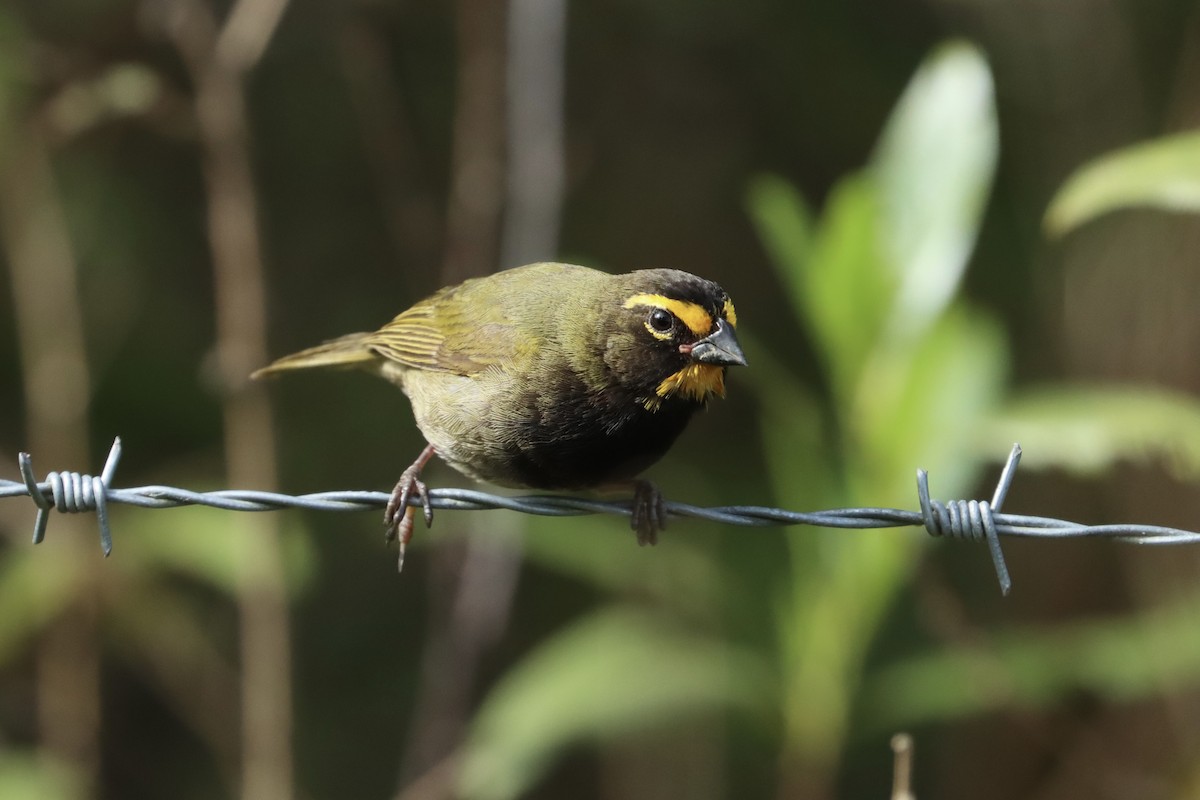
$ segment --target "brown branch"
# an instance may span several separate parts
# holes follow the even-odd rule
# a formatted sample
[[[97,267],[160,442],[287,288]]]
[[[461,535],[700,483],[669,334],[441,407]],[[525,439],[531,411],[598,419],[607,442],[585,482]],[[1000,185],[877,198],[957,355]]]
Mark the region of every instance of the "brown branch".
[[[496,540],[485,544],[469,539],[460,546],[438,548],[432,560],[428,638],[424,646],[417,705],[409,730],[409,745],[401,760],[400,787],[440,765],[459,746],[467,724],[478,659],[505,625],[519,567],[519,558],[510,547]],[[458,63],[445,254],[442,279],[446,285],[496,270],[505,186],[505,43],[507,3],[494,0],[455,0]],[[494,612],[478,613],[490,606]]]
[[[236,484],[274,487],[278,482],[272,414],[263,387],[248,383],[248,374],[267,360],[265,279],[258,223],[258,201],[252,173],[243,81],[246,72],[256,64],[287,5],[285,0],[241,0],[230,14],[224,30],[218,30],[210,9],[199,0],[174,0],[166,26],[195,84],[195,110],[203,152],[208,204],[208,224],[216,293],[218,367],[224,391],[225,448],[228,478]],[[248,521],[253,525],[239,596],[242,667],[242,796],[257,800],[293,797],[291,674],[291,646],[278,523],[265,515]]]
[[[244,73],[249,71],[259,62],[279,23],[288,6],[288,0],[237,0],[219,34],[213,50],[213,61],[231,72]]]
[[[504,185],[505,18],[507,3],[500,0],[455,0],[457,50],[459,57],[453,132],[450,197],[447,212],[447,242],[443,273],[444,282],[448,284],[491,272],[496,268]]]
[[[914,747],[912,737],[905,733],[899,733],[891,738],[891,747],[894,754],[893,777],[891,800],[915,800],[915,796],[912,791],[912,767]]]
[[[484,0],[460,0],[456,5],[460,62],[455,124],[451,199],[447,222],[447,249],[443,279],[447,283],[495,269],[498,250],[504,253],[506,267],[556,255],[564,169],[562,140],[565,0],[501,3]],[[448,755],[460,746],[467,725],[478,662],[506,629],[519,576],[521,555],[516,536],[501,536],[493,519],[486,537],[468,537],[461,547],[439,549],[431,576],[430,636],[424,652],[418,705],[410,731],[411,745],[403,760],[402,781],[423,774],[402,795],[447,796]]]
[[[47,149],[34,125],[12,135],[4,168],[0,173],[0,234],[10,270],[21,359],[29,446],[57,463],[89,463],[87,411],[90,397],[90,380],[84,342],[83,317],[77,290],[77,269]],[[75,597],[63,614],[44,630],[36,652],[38,734],[44,749],[79,772],[86,796],[94,795],[99,774],[101,710],[97,591],[99,579],[96,561],[82,519],[68,522],[80,530],[77,537],[67,530],[59,541],[60,558],[68,559],[80,578],[74,584]]]
[[[413,124],[412,114],[389,77],[391,73],[390,54],[378,28],[365,20],[350,19],[337,37],[340,60],[370,176],[386,221],[395,263],[434,264],[440,257],[442,234],[438,223],[441,212],[434,197],[433,180],[427,168],[428,154],[422,152]]]
[[[555,259],[557,255],[561,212],[565,187],[565,130],[564,111],[566,0],[511,0],[509,25],[507,143],[507,194],[501,249],[502,267]]]

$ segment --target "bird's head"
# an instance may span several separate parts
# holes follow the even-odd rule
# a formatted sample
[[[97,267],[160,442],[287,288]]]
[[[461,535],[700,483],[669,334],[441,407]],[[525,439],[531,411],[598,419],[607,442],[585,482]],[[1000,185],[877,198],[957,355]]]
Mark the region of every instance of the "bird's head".
[[[657,410],[667,399],[679,399],[701,405],[711,396],[724,397],[724,377],[727,366],[747,364],[736,335],[737,318],[732,300],[718,284],[678,270],[657,269],[634,272],[620,277],[624,285],[613,313],[617,317],[616,332],[608,340],[606,361],[626,385],[637,385],[639,400],[650,410]]]

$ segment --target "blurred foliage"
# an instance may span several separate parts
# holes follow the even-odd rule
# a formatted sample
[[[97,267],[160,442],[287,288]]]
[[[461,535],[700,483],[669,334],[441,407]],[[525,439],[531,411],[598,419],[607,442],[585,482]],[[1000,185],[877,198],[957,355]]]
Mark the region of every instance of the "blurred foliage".
[[[0,757],[0,795],[7,797],[35,797],[47,800],[60,800],[79,796],[82,791],[79,781],[72,777],[69,767],[24,755],[8,753]]]
[[[1189,132],[1135,145],[1103,156],[1081,168],[1069,178],[1053,199],[1046,213],[1045,224],[1051,235],[1061,235],[1102,214],[1118,209],[1138,206],[1184,212],[1200,212],[1200,133]]]
[[[990,445],[1016,439],[1037,442],[1043,453],[1025,461],[1026,468],[1051,465],[1091,473],[1148,453],[1173,455],[1171,462],[1194,474],[1190,431],[1200,422],[1200,402],[1147,389],[1054,388],[1002,401],[1006,345],[997,325],[955,295],[981,223],[997,156],[997,134],[988,67],[974,47],[945,45],[920,69],[886,127],[871,165],[835,185],[819,221],[792,187],[775,177],[761,177],[752,187],[749,206],[798,316],[818,347],[833,396],[830,435],[796,418],[821,413],[808,390],[783,378],[760,343],[752,378],[763,409],[764,444],[776,496],[785,507],[904,503],[913,491],[903,467],[915,463],[932,465],[941,493],[952,497],[977,482]],[[919,539],[845,531],[789,537],[790,569],[773,609],[778,637],[772,650],[755,656],[715,642],[684,647],[673,643],[684,631],[630,613],[578,621],[513,668],[482,707],[460,786],[468,798],[521,797],[539,777],[548,757],[580,739],[615,738],[720,704],[759,717],[769,708],[782,712],[783,785],[810,786],[815,772],[838,761],[851,731],[851,711],[859,704],[871,710],[860,723],[881,732],[1011,704],[1051,705],[1081,688],[1119,699],[1163,690],[1164,680],[1191,682],[1200,674],[1200,637],[1187,633],[1184,621],[1195,611],[1191,600],[1154,618],[1067,626],[1057,631],[998,633],[982,645],[947,649],[895,665],[867,666],[867,655],[912,571]],[[745,703],[747,683],[777,696]],[[628,678],[632,676],[672,676],[668,684]],[[1166,659],[1144,659],[1141,653],[1168,651]],[[729,585],[727,578],[692,585]]]
[[[966,45],[949,45],[936,52],[917,73],[886,126],[871,165],[833,188],[824,218],[814,223],[804,217],[804,204],[773,181],[758,184],[750,202],[784,284],[789,286],[826,366],[833,400],[831,450],[816,470],[844,476],[818,498],[803,492],[804,477],[792,467],[798,453],[820,454],[776,432],[788,431],[794,410],[808,403],[780,392],[768,373],[757,372],[756,389],[765,396],[764,444],[777,496],[785,507],[900,504],[913,493],[908,473],[914,463],[924,465],[948,484],[941,491],[959,492],[976,478],[961,436],[997,401],[1005,356],[998,329],[982,313],[967,313],[953,297],[976,235],[995,164],[996,136],[990,79],[981,55]],[[868,647],[910,572],[919,538],[839,532],[816,537],[791,537],[791,586],[777,608],[787,755],[797,770],[835,762],[844,743]],[[792,228],[813,230],[811,249],[783,254]],[[924,181],[911,179],[934,152],[942,154],[932,192]],[[946,393],[949,384],[973,387],[970,392]],[[782,202],[791,213],[771,206]]]
[[[1142,258],[1146,217],[1116,209],[1196,210],[1196,134],[1163,134],[1189,113],[1167,89],[1194,46],[1195,4],[909,3],[887,6],[757,0],[741,4],[570,4],[567,109],[570,162],[562,257],[619,270],[665,263],[718,279],[736,297],[751,368],[730,374],[730,398],[702,416],[653,475],[669,496],[696,503],[761,503],[799,509],[914,504],[913,469],[928,468],[938,497],[985,493],[986,468],[1019,439],[1026,452],[1007,510],[1196,526],[1200,370],[1168,371],[1197,361],[1192,217],[1174,217],[1158,259]],[[296,633],[295,750],[300,795],[392,797],[402,753],[420,743],[421,673],[439,603],[465,615],[435,555],[473,541],[519,540],[524,561],[508,629],[479,656],[452,783],[461,797],[885,797],[888,734],[915,729],[919,797],[1189,797],[1200,652],[1192,556],[1097,543],[1007,545],[1017,590],[1001,605],[983,550],[929,542],[920,531],[752,530],[678,521],[651,552],[611,519],[531,520],[500,513],[440,515],[433,532],[419,531],[401,580],[379,546],[375,516],[285,514],[284,562]],[[128,445],[117,483],[213,486],[220,467],[220,390],[213,376],[211,279],[192,85],[162,33],[158,2],[17,3],[0,7],[0,177],[11,175],[33,143],[52,155],[53,191],[67,221],[87,326],[94,453],[120,432]],[[0,797],[233,796],[240,759],[236,585],[260,554],[233,513],[114,509],[115,556],[62,547],[69,524],[53,518],[47,543],[28,548],[29,507],[2,508],[0,525],[12,538],[0,553]],[[247,87],[278,352],[378,323],[439,284],[453,144],[457,5],[294,3]],[[277,388],[284,484],[289,491],[382,486],[420,445],[401,396],[381,383],[331,374]],[[38,739],[39,642],[82,606],[97,609],[105,734],[96,788]],[[0,462],[26,444],[16,314],[7,314],[0,350]],[[1120,742],[1143,724],[1153,733],[1153,755]],[[1170,340],[1146,335],[1145,321],[1176,314]],[[1186,776],[1123,792],[1146,775]],[[7,269],[15,256],[11,226],[0,249]],[[5,279],[0,307],[20,302]]]
[[[775,680],[763,662],[752,653],[740,653],[726,643],[687,635],[678,625],[629,610],[612,609],[580,620],[536,651],[498,683],[476,720],[461,774],[460,789],[465,797],[506,798],[523,796],[547,768],[551,757],[580,742],[612,740],[636,730],[660,729],[717,708],[747,709],[761,713],[770,706],[768,688]]]
[[[1051,629],[999,631],[981,642],[928,654],[881,669],[864,689],[863,702],[875,711],[869,723],[886,732],[898,726],[938,722],[1006,707],[1038,708],[1053,705],[1078,692],[1092,692],[1118,703],[1194,684],[1200,672],[1200,641],[1193,624],[1198,607],[1197,597],[1190,597],[1167,608],[1134,618],[1083,622]]]
[[[978,442],[983,449],[995,449],[1015,440],[1037,442],[1039,448],[1023,457],[1021,466],[1034,469],[1061,468],[1083,476],[1101,476],[1123,460],[1148,466],[1159,464],[1179,481],[1193,481],[1200,477],[1200,407],[1193,396],[1151,387],[1080,386],[1068,385],[1028,388],[1016,396],[979,431]]]

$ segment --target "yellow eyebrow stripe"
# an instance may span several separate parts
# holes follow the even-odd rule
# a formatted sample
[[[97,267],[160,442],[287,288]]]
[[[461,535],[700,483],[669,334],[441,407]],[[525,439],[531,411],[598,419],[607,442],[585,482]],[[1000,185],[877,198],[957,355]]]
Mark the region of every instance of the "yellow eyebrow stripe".
[[[638,294],[630,297],[624,304],[624,308],[632,308],[638,306],[646,306],[663,309],[672,313],[688,327],[692,333],[698,336],[705,336],[713,329],[713,320],[710,314],[703,308],[695,303],[679,300],[656,294]]]
[[[737,316],[731,299],[725,299],[723,307],[723,312],[725,319],[729,322],[732,327],[736,328],[737,324]]]

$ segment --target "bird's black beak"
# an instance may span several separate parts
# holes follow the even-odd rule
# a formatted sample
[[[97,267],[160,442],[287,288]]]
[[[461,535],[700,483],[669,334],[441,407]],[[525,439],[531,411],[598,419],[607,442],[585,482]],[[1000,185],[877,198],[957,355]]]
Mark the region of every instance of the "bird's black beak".
[[[746,366],[747,362],[735,334],[733,327],[726,321],[718,318],[716,325],[716,330],[708,336],[696,342],[690,350],[690,356],[692,360],[706,364],[726,366],[732,365]]]

